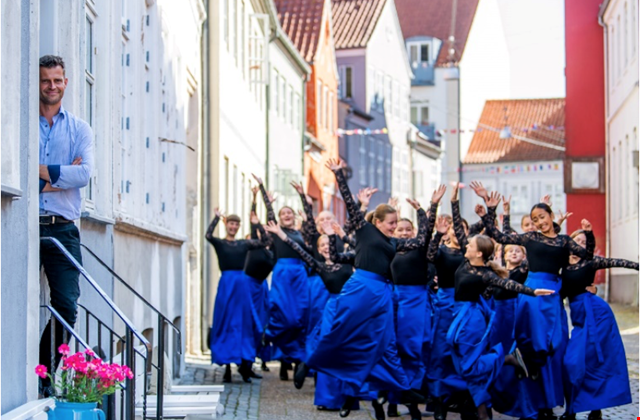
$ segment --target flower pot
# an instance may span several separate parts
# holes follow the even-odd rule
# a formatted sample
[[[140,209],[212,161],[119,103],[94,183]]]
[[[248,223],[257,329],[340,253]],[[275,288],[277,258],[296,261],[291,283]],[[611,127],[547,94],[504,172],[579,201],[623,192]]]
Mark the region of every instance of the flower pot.
[[[55,407],[47,412],[48,420],[106,420],[104,412],[100,409],[97,408],[97,403],[80,403],[60,402],[56,402]]]

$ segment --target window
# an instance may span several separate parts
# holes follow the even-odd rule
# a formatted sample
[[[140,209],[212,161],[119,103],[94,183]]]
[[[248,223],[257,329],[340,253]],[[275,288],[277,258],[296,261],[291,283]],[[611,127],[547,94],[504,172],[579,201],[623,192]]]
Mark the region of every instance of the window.
[[[321,126],[322,108],[322,83],[319,79],[317,82],[316,91],[316,117],[317,119],[316,124],[318,127]]]
[[[324,87],[323,108],[323,120],[322,118],[324,128],[328,130],[328,125],[329,103],[329,96],[328,87],[326,86]]]
[[[428,63],[429,61],[429,45],[425,43],[420,45],[420,60],[421,62]]]
[[[422,105],[415,105],[411,107],[411,123],[418,126],[423,125],[429,125],[429,110],[428,106]]]
[[[340,71],[340,77],[339,96],[341,99],[348,98],[352,98],[352,67],[348,66],[341,66]]]
[[[224,6],[223,15],[224,38],[224,42],[225,40],[227,47],[228,52],[229,50],[229,45],[230,47],[229,38],[230,31],[229,28],[229,13],[230,1],[233,1],[231,0],[223,0],[223,8]]]
[[[280,107],[282,119],[286,122],[287,102],[287,89],[285,80],[283,76],[280,76],[280,86],[282,90],[281,89],[280,95],[281,105]]]
[[[384,158],[385,146],[382,140],[378,140],[377,171],[377,179],[376,186],[382,189],[384,185],[384,175],[385,171],[384,164]]]
[[[402,184],[401,191],[406,194],[410,193],[409,192],[409,173],[407,169],[409,166],[408,158],[408,154],[406,150],[403,150],[402,153],[401,167],[402,173]]]
[[[636,28],[636,1],[631,1],[631,13],[630,11],[631,19],[631,25],[630,29],[631,39],[631,55],[632,59],[635,56],[637,47],[637,40],[638,36]]]
[[[623,57],[621,38],[621,19],[619,14],[617,17],[617,28],[618,28],[616,41],[617,59],[616,65],[617,67],[617,76],[620,77],[622,68],[622,55]]]
[[[411,68],[417,68],[419,64],[429,64],[431,60],[430,59],[430,42],[412,42],[408,44],[408,51],[410,62]]]
[[[94,88],[95,80],[94,33],[94,24],[96,17],[87,6],[87,13],[85,17],[85,39],[84,37],[85,46],[85,119],[90,126],[94,127],[94,122],[93,118],[94,114],[95,92]],[[94,173],[90,179],[85,192],[86,199],[90,201],[94,199],[96,171],[94,169]]]
[[[376,141],[374,137],[369,137],[368,142],[368,149],[369,147],[368,154],[369,159],[368,162],[368,176],[369,186],[375,186],[373,185],[376,181]]]
[[[273,98],[273,102],[275,106],[276,115],[280,116],[280,105],[279,98],[280,84],[280,80],[278,71],[274,69],[274,79]]]
[[[622,149],[623,163],[622,161],[623,184],[623,188],[624,194],[622,194],[622,202],[624,210],[624,216],[627,217],[630,215],[629,206],[631,202],[631,198],[629,195],[631,185],[630,184],[630,177],[631,157],[631,153],[629,141],[629,137],[630,136],[626,135],[624,144]]]
[[[290,84],[289,87],[289,106],[287,116],[288,114],[288,121],[289,123],[293,128],[294,124],[294,92],[293,88]]]
[[[224,211],[228,211],[229,207],[229,189],[230,175],[229,158],[225,156],[224,159],[224,198],[225,196],[224,203]]]
[[[617,55],[615,40],[615,26],[612,25],[610,29],[611,29],[610,35],[610,39],[611,61],[610,59],[611,66],[610,70],[611,76],[611,84],[613,85],[617,77],[617,70],[616,53]]]
[[[333,92],[330,92],[329,94],[328,109],[329,107],[328,116],[328,129],[332,134],[335,132],[334,127],[334,96]]]
[[[384,99],[385,99],[384,103],[384,107],[385,113],[390,113],[391,109],[391,98],[392,82],[391,77],[387,75],[384,80]]]
[[[413,44],[409,46],[410,64],[414,67],[414,63],[418,64],[419,58],[419,47],[417,44]]]
[[[623,33],[624,43],[623,47],[624,49],[624,66],[626,67],[628,63],[628,47],[629,49],[628,42],[629,35],[628,26],[628,7],[626,2],[625,1],[624,8],[624,35]]]
[[[634,183],[633,186],[633,197],[634,195],[632,210],[632,214],[638,214],[639,208],[639,202],[640,180],[639,166],[638,145],[638,136],[637,127],[634,127],[633,131],[632,156],[632,165],[631,170],[633,174]]]
[[[401,112],[401,117],[402,121],[407,121],[407,91],[406,87],[402,86],[400,90],[400,97],[399,97]]]
[[[367,186],[367,159],[366,140],[364,135],[359,135],[359,173],[360,185]]]
[[[236,165],[233,165],[233,187],[232,191],[233,197],[233,213],[237,214],[238,212],[238,192],[241,191],[238,187],[238,169]],[[227,208],[225,211],[229,212],[230,210]]]
[[[508,189],[509,193],[512,198],[511,206],[512,214],[523,214],[528,212],[530,204],[529,194],[529,190],[528,185],[516,184],[512,184]],[[547,185],[545,190],[545,194],[550,194],[553,198],[553,185]]]
[[[397,81],[393,81],[392,102],[393,100],[393,113],[396,117],[400,117],[400,100],[399,89],[399,85]]]
[[[385,166],[386,175],[385,178],[385,188],[386,192],[390,194],[392,189],[391,183],[392,179],[391,177],[392,171],[392,166],[391,162],[392,156],[392,147],[388,144],[386,145]]]
[[[297,130],[301,130],[301,122],[302,124],[301,117],[301,110],[302,112],[301,105],[301,98],[300,94],[296,93],[295,96],[295,105],[294,110],[295,110],[294,114],[295,126]]]
[[[239,28],[239,35],[240,39],[239,46],[239,50],[238,54],[240,58],[240,63],[243,79],[246,77],[245,70],[245,0],[241,0],[240,5]]]
[[[232,11],[231,15],[233,28],[232,29],[232,49],[234,60],[237,67],[238,64],[238,19],[237,0],[231,0],[231,5]]]

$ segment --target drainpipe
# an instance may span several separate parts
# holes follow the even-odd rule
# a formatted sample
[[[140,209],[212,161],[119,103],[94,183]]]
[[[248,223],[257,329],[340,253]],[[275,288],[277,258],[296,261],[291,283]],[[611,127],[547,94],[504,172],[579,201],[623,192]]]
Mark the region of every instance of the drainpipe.
[[[270,93],[271,71],[271,65],[270,61],[267,63],[268,69],[267,81],[265,85],[265,115],[266,137],[265,172],[265,186],[270,189]],[[277,37],[277,28],[271,36],[267,45],[266,44],[266,48],[269,48],[271,44]]]
[[[599,13],[598,20],[599,25],[604,28],[604,46],[605,58],[604,57],[605,86],[605,168],[610,168],[609,156],[610,134],[608,117],[609,113],[609,99],[608,94],[609,90],[608,57],[608,26],[604,21],[601,13]],[[606,170],[606,185],[605,189],[606,205],[606,234],[605,232],[606,244],[605,251],[607,256],[610,256],[611,238],[611,216],[610,192],[608,187],[610,184],[610,171]],[[611,283],[609,270],[605,270],[605,284],[604,297],[605,301],[609,301]]]
[[[304,171],[305,149],[305,134],[306,130],[307,100],[307,94],[306,85],[310,78],[310,74],[305,74],[304,78],[302,81],[302,87],[301,104],[302,108],[301,117],[302,118],[301,125],[301,143],[300,145],[302,153],[301,154],[301,176],[304,181]]]

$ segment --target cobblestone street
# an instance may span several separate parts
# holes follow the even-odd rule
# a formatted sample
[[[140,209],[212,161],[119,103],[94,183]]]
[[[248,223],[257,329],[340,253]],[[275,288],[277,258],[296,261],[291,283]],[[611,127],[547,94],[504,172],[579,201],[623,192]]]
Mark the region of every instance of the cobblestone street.
[[[226,409],[222,419],[255,420],[327,420],[340,418],[337,412],[318,411],[313,404],[314,388],[312,379],[308,380],[302,390],[296,390],[291,380],[284,382],[279,379],[277,362],[268,363],[271,372],[262,372],[258,364],[254,364],[254,370],[265,377],[261,380],[255,380],[250,384],[244,384],[235,367],[233,371],[233,383],[225,384],[225,390],[220,400]],[[639,412],[638,396],[639,378],[638,347],[638,312],[637,308],[612,305],[621,331],[627,355],[633,403],[628,405],[603,411],[603,418],[609,420],[624,420],[636,418]],[[223,368],[197,364],[190,364],[180,381],[181,384],[222,384]],[[353,411],[348,418],[354,420],[375,420],[370,403],[363,402],[359,411]],[[401,406],[399,420],[409,420],[406,408]],[[513,420],[513,417],[495,414],[494,420]],[[460,420],[459,415],[453,413],[448,416],[448,420]],[[588,413],[584,413],[578,416],[578,420],[585,420]],[[563,409],[559,407],[555,411],[558,416],[562,413]]]

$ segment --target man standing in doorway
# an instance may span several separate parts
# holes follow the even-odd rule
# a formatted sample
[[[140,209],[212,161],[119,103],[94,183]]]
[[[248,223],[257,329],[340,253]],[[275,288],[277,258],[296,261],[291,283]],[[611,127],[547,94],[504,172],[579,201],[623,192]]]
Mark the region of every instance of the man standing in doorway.
[[[40,180],[39,212],[40,212],[40,237],[52,237],[60,241],[79,263],[82,263],[79,231],[73,221],[80,217],[81,209],[81,198],[80,189],[88,184],[94,167],[93,144],[93,134],[89,125],[63,108],[61,103],[68,81],[65,75],[65,64],[62,57],[47,55],[40,58],[40,78],[39,82],[40,102],[39,176]],[[54,244],[49,241],[40,241],[40,260],[43,267],[49,284],[51,305],[69,325],[74,326],[76,320],[77,302],[80,295],[79,282],[79,272]],[[52,367],[51,319],[45,329],[40,342],[40,364],[47,366],[49,372],[53,372],[61,358],[56,349],[63,343],[63,328],[56,322],[54,347],[55,361]],[[51,395],[51,387],[48,379],[42,379],[40,395],[47,397]]]

